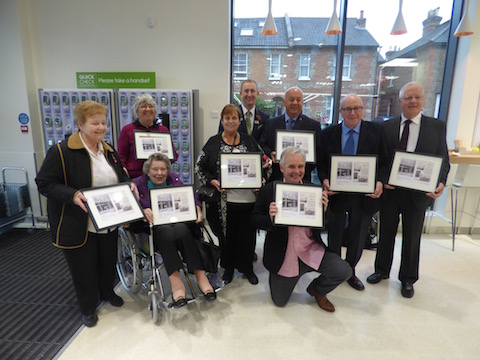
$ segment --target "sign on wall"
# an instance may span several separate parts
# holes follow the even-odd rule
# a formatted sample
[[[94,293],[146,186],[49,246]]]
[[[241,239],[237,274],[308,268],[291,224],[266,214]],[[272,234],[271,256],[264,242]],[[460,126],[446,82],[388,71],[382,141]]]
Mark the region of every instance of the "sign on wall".
[[[155,72],[76,72],[77,88],[82,89],[106,88],[110,89],[115,88],[156,88]]]

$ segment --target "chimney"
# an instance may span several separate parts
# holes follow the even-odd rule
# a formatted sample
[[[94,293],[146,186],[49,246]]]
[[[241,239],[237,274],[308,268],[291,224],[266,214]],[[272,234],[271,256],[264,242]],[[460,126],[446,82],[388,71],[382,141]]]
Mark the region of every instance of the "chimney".
[[[439,7],[435,8],[437,9],[429,10],[427,19],[423,21],[423,36],[424,36],[433,31],[437,28],[440,23],[442,19],[442,17],[438,16]]]
[[[360,18],[357,19],[356,26],[358,28],[365,29],[366,25],[366,20],[363,15],[364,15],[364,11],[362,9],[360,12]]]

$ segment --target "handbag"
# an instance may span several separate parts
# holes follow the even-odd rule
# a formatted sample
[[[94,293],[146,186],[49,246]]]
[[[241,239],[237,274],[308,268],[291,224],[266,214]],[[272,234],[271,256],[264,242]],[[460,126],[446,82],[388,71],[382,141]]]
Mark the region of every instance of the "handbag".
[[[210,186],[206,185],[202,185],[197,191],[197,192],[199,196],[200,200],[206,203],[210,203],[219,202],[220,200],[220,194],[216,189],[215,187]]]
[[[214,243],[211,235],[204,225],[200,223],[199,227],[198,236],[196,236],[196,242],[199,252],[203,267],[206,272],[212,273],[216,273],[218,270],[218,265],[221,255],[220,247]],[[205,241],[205,236],[206,234],[207,241]]]

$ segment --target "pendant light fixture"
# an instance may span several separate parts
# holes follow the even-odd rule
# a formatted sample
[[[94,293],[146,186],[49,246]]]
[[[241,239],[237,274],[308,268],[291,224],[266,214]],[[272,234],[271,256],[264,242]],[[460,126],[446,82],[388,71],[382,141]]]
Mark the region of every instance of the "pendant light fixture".
[[[463,14],[460,22],[454,34],[455,37],[468,36],[472,35],[473,33],[473,29],[471,21],[469,12],[470,0],[466,0],[466,4],[464,3],[465,4]]]
[[[272,6],[272,0],[269,0],[269,8],[267,17],[265,21],[264,26],[262,30],[262,35],[274,35],[278,33],[274,20],[272,16],[271,8]]]
[[[332,15],[329,21],[326,29],[325,32],[326,35],[337,35],[341,33],[342,32],[337,14],[336,10],[337,4],[337,0],[334,0],[334,6]]]
[[[403,0],[399,0],[399,11],[396,19],[394,25],[390,34],[393,35],[401,35],[407,33],[407,31],[402,13],[402,8]]]

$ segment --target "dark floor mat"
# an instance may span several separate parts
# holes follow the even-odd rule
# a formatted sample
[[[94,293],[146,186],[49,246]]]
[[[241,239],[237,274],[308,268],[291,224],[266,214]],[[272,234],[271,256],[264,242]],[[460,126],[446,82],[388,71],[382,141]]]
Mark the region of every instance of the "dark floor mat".
[[[14,229],[0,236],[0,359],[52,359],[74,334],[82,324],[73,286],[68,269],[61,250],[56,248],[52,245],[49,232],[45,230],[36,230],[31,233],[22,229]]]

